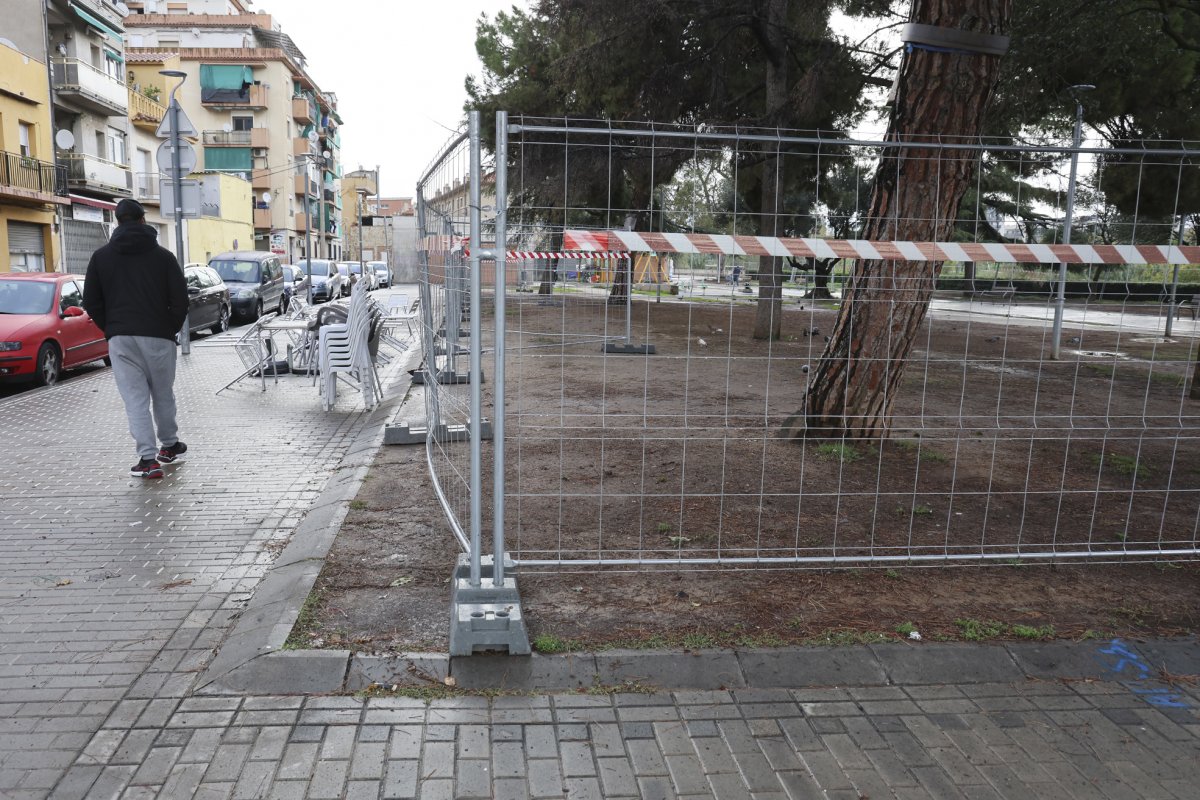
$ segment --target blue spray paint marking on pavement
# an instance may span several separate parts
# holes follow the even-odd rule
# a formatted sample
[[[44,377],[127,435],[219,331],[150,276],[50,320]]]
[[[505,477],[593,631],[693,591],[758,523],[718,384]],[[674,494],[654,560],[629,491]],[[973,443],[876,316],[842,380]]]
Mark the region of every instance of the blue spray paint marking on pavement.
[[[1105,647],[1099,649],[1100,659],[1108,669],[1121,678],[1121,682],[1151,705],[1160,708],[1190,708],[1189,704],[1183,699],[1182,695],[1168,686],[1163,686],[1160,681],[1151,681],[1152,670],[1150,666],[1139,653],[1126,645],[1119,639],[1114,639]]]

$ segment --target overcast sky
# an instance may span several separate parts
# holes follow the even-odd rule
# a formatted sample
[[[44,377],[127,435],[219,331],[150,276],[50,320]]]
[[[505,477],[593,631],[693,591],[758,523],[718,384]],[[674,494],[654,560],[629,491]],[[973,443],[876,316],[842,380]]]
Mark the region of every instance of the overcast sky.
[[[526,6],[525,0],[385,0],[257,0],[251,9],[271,14],[308,58],[308,72],[323,90],[336,92],[341,118],[342,156],[345,172],[379,166],[382,196],[414,196],[416,180],[464,117],[464,78],[469,74],[479,75],[482,70],[475,52],[475,23],[483,12],[490,18],[516,4]]]

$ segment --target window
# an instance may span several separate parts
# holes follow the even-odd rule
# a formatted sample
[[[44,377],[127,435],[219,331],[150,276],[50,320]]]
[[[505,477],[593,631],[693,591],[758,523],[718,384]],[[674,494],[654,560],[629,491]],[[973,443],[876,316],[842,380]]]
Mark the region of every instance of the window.
[[[201,271],[196,269],[194,269],[185,271],[185,278],[188,289],[199,289],[203,288],[204,283]]]
[[[111,78],[119,82],[124,83],[124,62],[119,54],[109,49],[105,48],[104,55],[104,65],[106,74]]]
[[[232,116],[232,131],[250,131],[253,127],[254,118],[251,116]]]
[[[33,146],[33,125],[22,121],[18,123],[19,131],[19,151],[21,156],[26,157],[31,157],[34,155]]]
[[[67,308],[74,307],[82,307],[82,292],[75,281],[70,281],[63,284],[60,299],[60,313],[65,312]]]
[[[126,164],[126,146],[124,134],[120,131],[110,127],[107,132],[107,157],[109,161],[118,164]]]

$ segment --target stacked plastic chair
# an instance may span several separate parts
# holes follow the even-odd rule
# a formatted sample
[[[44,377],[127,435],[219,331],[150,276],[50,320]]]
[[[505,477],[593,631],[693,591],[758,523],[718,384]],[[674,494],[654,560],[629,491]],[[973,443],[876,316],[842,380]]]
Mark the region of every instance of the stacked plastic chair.
[[[360,282],[353,288],[346,324],[326,324],[320,328],[318,355],[320,390],[324,410],[331,410],[336,400],[337,382],[342,379],[356,384],[363,396],[365,406],[370,411],[382,400],[382,394],[369,346],[371,327],[368,290],[365,282]]]

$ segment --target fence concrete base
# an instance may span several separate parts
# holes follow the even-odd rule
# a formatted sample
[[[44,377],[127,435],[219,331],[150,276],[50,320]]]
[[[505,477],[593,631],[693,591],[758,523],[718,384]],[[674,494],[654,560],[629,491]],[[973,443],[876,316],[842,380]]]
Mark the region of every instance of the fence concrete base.
[[[502,586],[493,586],[494,562],[492,556],[481,556],[481,586],[473,587],[470,583],[470,557],[466,554],[460,554],[452,578],[451,622],[449,640],[449,652],[451,656],[469,656],[476,652],[505,651],[510,655],[529,655],[531,651],[511,562],[505,553],[505,577]]]
[[[427,423],[405,423],[400,425],[391,425],[386,427],[384,433],[384,445],[407,445],[425,443],[429,431]],[[443,424],[436,427],[433,437],[436,442],[451,442],[468,441],[470,437],[470,425],[447,425]],[[493,439],[493,432],[491,422],[484,419],[480,427],[480,441],[487,441]]]

